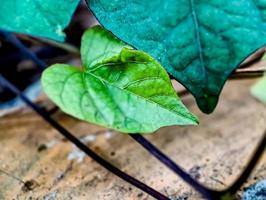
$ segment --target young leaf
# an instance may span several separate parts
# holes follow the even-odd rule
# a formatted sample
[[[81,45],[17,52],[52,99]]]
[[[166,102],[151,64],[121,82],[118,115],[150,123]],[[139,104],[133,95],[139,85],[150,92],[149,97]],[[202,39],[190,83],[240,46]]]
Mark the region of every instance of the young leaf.
[[[266,73],[263,78],[257,83],[252,87],[251,91],[252,95],[261,101],[266,104]]]
[[[63,41],[65,36],[63,30],[68,24],[80,0],[47,0],[43,1],[39,0],[22,0],[18,1],[6,0],[1,0],[0,13],[0,28],[5,29],[9,31],[27,34],[34,36],[48,38],[60,41]]]
[[[87,0],[88,5],[100,22],[103,25],[121,39],[126,42],[139,49],[149,53],[161,63],[166,69],[171,74],[187,88],[193,93],[201,110],[207,113],[211,113],[216,107],[221,90],[227,78],[246,57],[259,48],[266,44],[266,0],[219,0],[199,1],[191,0],[152,0],[130,1],[122,0],[118,1],[100,0]]]
[[[117,38],[116,38],[109,32],[105,30],[101,27],[100,26],[96,26],[86,31],[85,32],[82,38],[81,47],[81,59],[83,63],[84,66],[88,69],[92,68],[97,64],[104,62],[105,59],[109,59],[111,57],[118,55],[124,47],[126,47],[130,49],[131,47],[126,45],[122,41]]]
[[[86,32],[83,37],[81,51],[84,69],[82,71],[70,65],[57,64],[45,70],[42,76],[42,82],[44,90],[49,97],[65,112],[79,119],[94,123],[121,131],[127,133],[149,133],[154,131],[163,126],[197,124],[197,119],[185,107],[177,96],[172,86],[168,75],[158,62],[145,53],[140,51],[129,49],[122,43],[108,32],[99,27],[95,27]],[[95,49],[90,49],[90,45]]]

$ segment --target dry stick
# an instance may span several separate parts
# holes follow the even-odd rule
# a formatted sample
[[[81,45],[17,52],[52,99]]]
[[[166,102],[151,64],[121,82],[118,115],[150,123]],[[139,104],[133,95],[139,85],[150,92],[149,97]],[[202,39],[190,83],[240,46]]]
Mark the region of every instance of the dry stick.
[[[252,54],[240,64],[239,68],[241,69],[248,68],[252,65],[261,60],[262,60],[265,55],[266,51],[266,44],[265,46],[256,51]]]
[[[229,78],[232,79],[246,79],[257,78],[263,76],[266,71],[266,66],[260,66],[262,67],[246,68],[240,68],[238,69],[233,73],[232,74]]]
[[[39,107],[34,103],[32,102],[24,95],[11,83],[0,74],[0,83],[1,83],[11,91],[18,96],[30,107],[38,114],[47,122],[53,127],[57,130],[70,141],[74,144],[81,150],[101,165],[108,170],[127,182],[130,183],[145,192],[150,195],[156,199],[163,200],[170,200],[169,198],[157,191],[147,185],[143,183],[131,176],[125,173],[108,162],[94,152],[84,144],[76,137],[64,128],[59,124],[52,118],[50,116],[47,112]]]
[[[20,179],[17,177],[13,175],[12,174],[7,172],[2,169],[0,169],[0,173],[2,173],[9,177],[10,177],[16,180],[21,183],[25,184],[25,180],[24,182],[22,179]]]
[[[261,77],[265,74],[266,70],[266,64],[265,62],[265,66],[253,68],[240,68],[238,69],[229,76],[229,80],[249,79],[252,79]],[[185,96],[191,93],[186,89],[184,89],[177,91],[177,93],[180,96]]]

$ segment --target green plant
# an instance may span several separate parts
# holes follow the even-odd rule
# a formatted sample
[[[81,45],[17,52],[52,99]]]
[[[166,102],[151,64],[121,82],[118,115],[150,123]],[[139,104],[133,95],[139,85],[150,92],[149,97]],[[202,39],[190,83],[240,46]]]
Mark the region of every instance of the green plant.
[[[218,101],[218,97],[227,78],[247,56],[262,46],[266,43],[266,25],[265,18],[266,3],[263,1],[253,1],[249,0],[237,1],[226,0],[226,1],[213,0],[208,2],[182,1],[171,0],[163,1],[158,0],[152,1],[145,0],[138,3],[134,2],[102,0],[104,1],[92,0],[87,2],[90,8],[102,24],[122,40],[141,50],[148,52],[161,63],[163,67],[188,89],[195,97],[200,108],[203,112],[210,113],[214,110]],[[39,0],[29,0],[20,2],[6,1],[2,1],[0,9],[0,27],[7,30],[22,33],[53,39],[59,41],[64,41],[64,36],[63,29],[67,26],[79,0],[55,1],[48,0],[44,2]],[[14,7],[16,12],[10,12]]]
[[[217,105],[219,95],[225,82],[228,77],[239,65],[246,58],[253,52],[266,44],[266,2],[257,0],[223,0],[199,1],[189,0],[185,1],[181,0],[153,0],[131,1],[87,0],[88,4],[102,25],[112,32],[118,37],[136,48],[149,53],[162,64],[163,67],[190,91],[194,95],[201,110],[206,113],[211,113]]]
[[[133,49],[116,38],[110,33],[98,26],[97,26],[86,31],[82,39],[81,53],[82,61],[82,71],[70,65],[56,64],[45,70],[42,77],[42,82],[44,90],[49,97],[65,112],[80,119],[88,121],[124,132],[131,133],[150,133],[163,126],[196,124],[197,120],[185,107],[177,96],[172,86],[169,77],[161,65],[147,54]]]

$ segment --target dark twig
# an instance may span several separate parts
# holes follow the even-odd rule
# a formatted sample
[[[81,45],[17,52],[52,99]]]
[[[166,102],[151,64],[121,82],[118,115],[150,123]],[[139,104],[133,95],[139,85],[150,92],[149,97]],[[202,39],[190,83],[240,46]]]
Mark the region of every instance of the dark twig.
[[[30,59],[42,70],[44,70],[47,66],[47,64],[41,60],[32,52],[26,47],[24,45],[21,41],[17,39],[15,35],[12,33],[1,30],[0,29],[0,34],[2,34],[6,39],[7,40],[20,50],[24,55],[26,57],[29,59]]]
[[[252,172],[257,163],[261,157],[266,147],[266,132],[265,130],[263,137],[263,138],[260,142],[255,152],[251,158],[248,164],[245,169],[239,177],[233,184],[233,185],[229,187],[228,191],[232,194],[236,193],[238,191],[248,178]]]
[[[264,135],[262,140],[258,146],[255,152],[244,171],[242,173],[236,181],[228,188],[222,191],[216,191],[205,187],[201,184],[196,181],[187,173],[163,153],[147,140],[142,136],[138,134],[132,134],[131,137],[135,140],[141,145],[150,153],[156,157],[159,161],[163,163],[169,168],[177,174],[186,182],[191,185],[191,186],[205,197],[209,199],[219,199],[223,197],[224,195],[228,195],[232,196],[240,189],[243,184],[248,178],[255,167],[258,161],[262,155],[264,150],[265,150],[266,144],[266,132],[265,130]]]
[[[173,161],[167,156],[152,144],[142,136],[139,134],[131,134],[130,136],[142,146],[150,153],[154,156],[161,162],[178,175],[187,183],[192,186],[192,187],[206,198],[209,199],[213,199],[217,198],[217,195],[219,195],[219,192],[214,191],[205,187],[201,184],[199,183],[195,180],[187,173]]]
[[[12,174],[7,172],[2,169],[0,169],[0,173],[6,174],[5,175],[10,177],[16,180],[21,183],[25,184],[25,181],[22,180]]]
[[[85,153],[105,168],[119,177],[129,183],[130,183],[140,189],[157,199],[162,200],[170,200],[169,198],[157,191],[147,185],[143,183],[131,176],[125,173],[108,162],[94,152],[84,144],[77,138],[72,134],[64,128],[53,119],[50,116],[44,109],[42,109],[32,102],[24,95],[11,83],[7,80],[0,74],[0,83],[2,84],[15,94],[21,98],[21,99],[47,122],[53,127],[57,130],[70,141],[74,144]]]
[[[266,66],[262,66],[264,67],[250,68],[245,68],[241,69],[241,68],[236,70],[229,78],[230,79],[250,79],[255,78],[262,77],[266,71]]]

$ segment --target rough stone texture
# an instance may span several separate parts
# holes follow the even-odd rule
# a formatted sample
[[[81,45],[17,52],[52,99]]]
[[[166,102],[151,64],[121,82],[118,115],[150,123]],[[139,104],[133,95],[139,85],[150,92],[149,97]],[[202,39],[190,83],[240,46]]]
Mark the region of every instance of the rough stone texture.
[[[82,199],[91,200],[123,200],[146,200],[152,198],[108,172],[91,159],[84,156],[34,113],[26,108],[21,111],[11,114],[0,119],[0,144],[1,148],[0,161],[0,199],[15,200],[37,199],[54,200]],[[191,95],[183,98],[189,109],[199,116],[201,123],[198,127],[175,127],[163,128],[155,134],[146,138],[150,140],[195,177],[210,187],[220,189],[224,188],[234,181],[244,167],[266,128],[266,107],[257,101],[249,95],[249,88],[255,81],[230,81],[226,86],[217,109],[213,115],[205,115],[200,113]],[[115,165],[128,173],[141,180],[174,199],[181,198],[193,200],[201,197],[185,184],[173,173],[151,156],[128,136],[108,131],[96,126],[80,122],[57,111],[54,117],[68,129],[80,137],[93,149]],[[260,162],[246,186],[266,178],[266,153]],[[10,175],[6,175],[3,171],[9,173],[27,183],[22,183]]]

